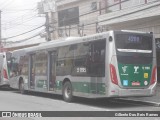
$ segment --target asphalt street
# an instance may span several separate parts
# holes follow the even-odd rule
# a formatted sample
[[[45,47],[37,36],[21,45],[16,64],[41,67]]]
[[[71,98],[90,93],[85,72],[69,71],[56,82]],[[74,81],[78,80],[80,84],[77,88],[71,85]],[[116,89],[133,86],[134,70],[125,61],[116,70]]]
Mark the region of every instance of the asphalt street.
[[[75,98],[75,101],[72,103],[67,103],[63,101],[62,96],[56,95],[47,94],[35,93],[30,93],[23,95],[18,92],[19,91],[13,90],[6,90],[2,89],[1,91],[0,89],[0,111],[160,111],[160,107],[150,106],[152,105],[146,105],[136,102],[137,103],[133,102],[112,101],[112,99],[91,99],[79,98]],[[79,120],[83,119],[90,120],[97,120],[97,117],[86,117],[88,118],[82,116],[81,118],[77,117],[66,117],[62,118],[58,117],[53,119],[56,120],[62,120],[60,119],[69,120]],[[27,120],[50,120],[53,118],[0,118],[0,120],[22,120],[20,119]],[[126,117],[118,117],[118,118],[118,120],[131,120],[135,119],[134,117],[130,118]],[[107,119],[114,120],[116,120],[117,118],[113,117],[108,117]],[[98,120],[106,120],[106,118],[100,117],[99,116]],[[143,119],[144,120],[149,120],[152,118],[143,117]],[[153,119],[155,120],[159,120],[159,118],[154,117]],[[142,118],[137,118],[141,120]]]

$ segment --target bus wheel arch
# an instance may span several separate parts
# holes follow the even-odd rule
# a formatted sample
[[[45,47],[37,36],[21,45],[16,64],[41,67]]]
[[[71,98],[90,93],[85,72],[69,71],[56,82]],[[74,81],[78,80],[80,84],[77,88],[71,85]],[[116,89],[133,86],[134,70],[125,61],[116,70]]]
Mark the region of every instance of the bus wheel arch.
[[[20,77],[19,80],[19,90],[21,94],[24,94],[25,93],[24,86],[24,81],[22,77]]]
[[[67,78],[65,78],[62,83],[62,93],[64,101],[68,102],[72,102],[73,100],[73,88],[71,83],[69,79]]]

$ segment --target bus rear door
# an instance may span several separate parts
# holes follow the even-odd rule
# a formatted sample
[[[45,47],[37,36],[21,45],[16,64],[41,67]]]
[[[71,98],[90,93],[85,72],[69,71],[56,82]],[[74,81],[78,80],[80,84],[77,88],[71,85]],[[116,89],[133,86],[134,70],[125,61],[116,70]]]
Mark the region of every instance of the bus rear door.
[[[49,53],[49,61],[48,66],[49,70],[48,74],[49,72],[49,91],[54,91],[55,82],[56,78],[56,66],[57,52],[55,51],[53,51]]]

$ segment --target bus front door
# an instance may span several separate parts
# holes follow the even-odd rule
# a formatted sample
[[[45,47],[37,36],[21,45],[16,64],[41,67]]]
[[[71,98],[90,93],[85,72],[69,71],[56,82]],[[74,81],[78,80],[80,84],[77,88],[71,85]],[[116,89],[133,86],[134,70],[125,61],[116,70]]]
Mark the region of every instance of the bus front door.
[[[50,53],[50,61],[48,65],[49,67],[48,66],[49,70],[49,91],[54,91],[56,76],[56,65],[57,53],[58,52],[54,51]]]

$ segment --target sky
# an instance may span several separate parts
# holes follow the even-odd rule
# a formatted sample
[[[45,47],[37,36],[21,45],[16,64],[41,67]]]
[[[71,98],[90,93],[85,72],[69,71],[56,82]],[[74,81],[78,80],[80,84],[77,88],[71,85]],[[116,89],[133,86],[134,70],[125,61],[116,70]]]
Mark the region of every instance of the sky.
[[[8,39],[5,38],[7,38],[21,34],[34,29],[45,24],[45,19],[44,15],[39,15],[38,12],[37,6],[37,2],[39,2],[42,0],[0,0],[0,10],[2,11],[1,18],[1,22],[2,28],[1,26],[2,34],[2,39],[6,39],[4,41],[8,42],[9,41],[19,41],[33,36],[39,33],[44,31],[44,27],[41,28],[29,33],[16,37]],[[39,36],[38,38],[40,38]]]

